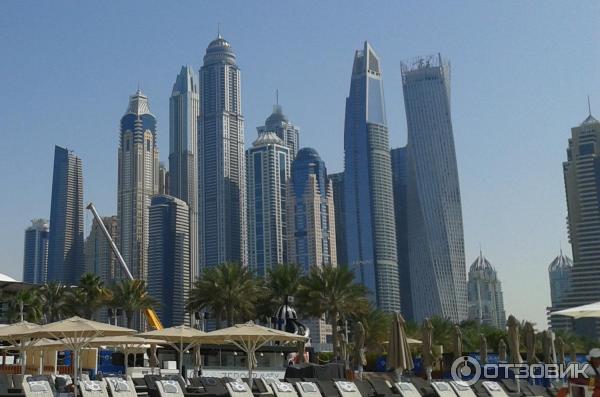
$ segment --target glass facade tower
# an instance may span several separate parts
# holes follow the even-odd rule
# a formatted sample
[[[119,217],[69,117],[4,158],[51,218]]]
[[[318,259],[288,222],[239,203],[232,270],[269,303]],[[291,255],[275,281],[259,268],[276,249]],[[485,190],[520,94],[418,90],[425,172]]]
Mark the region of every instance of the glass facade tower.
[[[244,124],[241,105],[241,74],[236,62],[236,57],[230,44],[219,35],[207,48],[204,63],[199,73],[200,97],[200,113],[198,129],[198,200],[200,248],[200,267],[213,266],[225,262],[235,262],[247,265],[247,235],[245,171]]]
[[[190,227],[189,240],[190,276],[193,281],[199,274],[198,259],[199,255],[198,242],[198,202],[197,145],[197,133],[199,109],[198,77],[190,67],[182,67],[174,85],[170,99],[169,152],[169,194],[182,200],[187,203],[190,211],[189,222]]]
[[[47,220],[43,219],[32,220],[32,225],[26,229],[25,233],[24,246],[23,277],[23,283],[41,284],[45,283],[47,279],[48,251],[49,225]]]
[[[50,221],[52,228],[49,235],[48,250],[48,267],[47,280],[69,285],[77,285],[80,278],[85,271],[83,224],[83,187],[82,164],[81,159],[68,149],[57,146],[55,148]]]
[[[365,42],[363,50],[357,51],[355,55],[349,95],[346,100],[344,139],[345,162],[344,177],[345,222],[348,265],[354,270],[357,282],[362,283],[371,291],[374,302],[379,309],[386,311],[400,311],[400,299],[394,216],[392,181],[388,132],[385,112],[383,88],[380,60],[369,43]]]
[[[437,315],[457,323],[467,319],[467,295],[461,199],[450,109],[450,87],[449,64],[443,61],[439,55],[426,58],[420,58],[409,64],[402,64],[401,68],[408,135],[408,169],[407,202],[408,244],[414,320],[419,321],[426,317]]]

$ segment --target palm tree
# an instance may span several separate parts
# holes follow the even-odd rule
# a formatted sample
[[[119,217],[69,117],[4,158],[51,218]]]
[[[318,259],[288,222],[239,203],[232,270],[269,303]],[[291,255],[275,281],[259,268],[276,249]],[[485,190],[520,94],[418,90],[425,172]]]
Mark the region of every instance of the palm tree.
[[[43,316],[42,302],[40,298],[39,290],[32,288],[30,289],[24,289],[17,292],[6,297],[8,302],[8,318],[11,323],[23,320],[35,323],[39,323]]]
[[[332,327],[334,357],[338,357],[338,343],[337,320],[343,321],[352,316],[358,316],[368,311],[367,289],[363,286],[354,282],[354,273],[346,267],[335,267],[328,264],[321,267],[313,266],[308,275],[302,279],[297,295],[299,299],[298,306],[305,314],[319,318],[325,314]]]
[[[39,291],[43,307],[43,312],[47,322],[51,323],[61,319],[64,315],[68,314],[69,309],[67,293],[67,289],[63,284],[55,282],[50,282],[42,286]]]
[[[201,279],[196,280],[190,292],[186,308],[190,312],[194,312],[206,310],[211,312],[215,315],[218,328],[224,315],[229,327],[236,321],[250,320],[255,313],[255,306],[261,291],[259,283],[246,267],[236,263],[224,263],[217,266],[206,269]]]
[[[73,292],[73,297],[77,298],[74,302],[82,316],[88,319],[93,319],[94,313],[107,303],[109,293],[100,277],[92,273],[85,273],[81,278],[78,286]]]
[[[262,286],[263,291],[257,305],[257,315],[264,317],[271,317],[282,304],[286,296],[296,297],[302,276],[302,270],[298,265],[292,264],[278,264],[268,269],[266,277]]]
[[[146,288],[145,281],[137,279],[132,280],[123,280],[113,285],[111,291],[112,296],[109,304],[113,307],[122,309],[126,316],[127,327],[131,328],[134,315],[146,309],[150,308],[156,304],[155,300],[150,296]]]
[[[362,313],[354,318],[353,319],[362,323],[365,329],[365,339],[366,343],[365,347],[371,352],[375,352],[380,353],[384,350],[383,346],[385,342],[389,342],[390,338],[391,324],[392,319],[389,313],[384,312],[371,306],[370,305],[368,312]]]

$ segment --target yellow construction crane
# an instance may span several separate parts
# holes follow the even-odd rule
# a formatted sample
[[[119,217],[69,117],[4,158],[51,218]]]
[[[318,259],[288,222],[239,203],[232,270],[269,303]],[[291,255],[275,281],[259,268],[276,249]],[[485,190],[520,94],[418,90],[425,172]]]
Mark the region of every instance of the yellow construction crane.
[[[87,207],[92,213],[100,228],[110,244],[111,248],[123,270],[130,280],[135,280],[116,245],[105,226],[101,218],[93,205],[94,204],[90,202]],[[147,308],[144,313],[148,323],[151,327],[158,330],[163,329],[163,326],[158,316],[155,311],[151,308]]]

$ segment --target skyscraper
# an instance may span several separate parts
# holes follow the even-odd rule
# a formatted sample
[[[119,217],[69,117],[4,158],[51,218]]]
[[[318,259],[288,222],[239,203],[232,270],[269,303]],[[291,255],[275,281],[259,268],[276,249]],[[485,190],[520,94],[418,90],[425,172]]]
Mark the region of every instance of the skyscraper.
[[[198,181],[198,200],[200,247],[200,267],[212,266],[225,262],[236,262],[247,265],[247,235],[244,145],[244,122],[241,106],[241,75],[236,63],[236,57],[230,44],[219,35],[207,48],[199,77],[200,91],[200,112],[198,132]]]
[[[494,268],[480,251],[480,254],[470,267],[468,281],[468,319],[473,320],[481,324],[497,328],[504,328],[506,324],[506,317],[504,309],[503,295],[500,281]]]
[[[600,122],[593,117],[590,112],[589,116],[577,127],[571,129],[571,137],[568,142],[567,159],[563,164],[568,213],[568,231],[573,253],[573,267],[571,271],[570,287],[563,296],[559,305],[553,309],[567,308],[590,303],[600,301],[600,252],[598,248],[600,241],[600,169],[598,160],[600,156]],[[594,319],[582,319],[574,322],[574,331],[579,334],[595,338],[600,337],[600,320]]]
[[[97,220],[93,219],[89,235],[85,241],[84,249],[86,268],[86,272],[92,273],[100,277],[106,287],[123,278],[123,273],[108,241],[101,230]],[[114,242],[119,240],[117,232],[118,225],[117,216],[110,216],[102,217],[102,221]],[[94,314],[94,320],[104,322],[108,321],[108,309],[104,307]]]
[[[290,160],[294,159],[299,149],[299,129],[291,123],[283,113],[281,105],[277,104],[273,106],[273,113],[265,120],[265,125],[257,128],[259,133],[268,131],[273,132],[279,137],[290,150]]]
[[[549,264],[548,271],[550,284],[551,300],[550,312],[555,308],[560,307],[562,301],[570,286],[571,280],[571,274],[573,267],[573,262],[568,256],[564,255],[561,248],[559,255]],[[562,330],[572,330],[572,322],[569,317],[561,316],[549,316],[549,323],[553,331]]]
[[[394,199],[395,222],[396,228],[396,239],[399,270],[400,292],[402,307],[402,314],[406,320],[410,320],[413,318],[411,285],[410,278],[410,268],[408,250],[407,205],[407,184],[408,180],[407,169],[408,162],[407,155],[407,147],[396,148],[391,150],[391,157]]]
[[[409,259],[414,321],[420,321],[425,317],[436,315],[457,322],[467,319],[467,294],[463,228],[460,190],[450,111],[450,65],[439,56],[418,59],[411,64],[402,64],[401,68],[408,134],[408,165],[407,210]]]
[[[189,217],[190,213],[187,205],[184,201],[168,195],[153,196],[149,210],[150,224],[149,260],[148,293],[159,302],[156,311],[164,326],[169,327],[182,324],[190,325],[190,316],[186,314],[185,307],[190,287],[190,280]]]
[[[348,264],[347,257],[345,230],[345,214],[344,191],[344,172],[338,172],[340,173],[329,174],[329,179],[332,185],[334,206],[335,210],[335,225],[336,247],[336,255],[338,264],[345,266]]]
[[[164,163],[160,162],[159,163],[158,190],[158,194],[168,194],[169,192],[170,180],[170,173]]]
[[[250,269],[256,274],[264,278],[269,268],[279,263],[284,263],[288,261],[287,245],[287,215],[286,211],[287,185],[290,173],[289,166],[289,150],[281,139],[273,132],[261,132],[246,155],[248,178],[247,184],[248,188],[248,240],[249,262]]]
[[[118,243],[121,253],[133,276],[143,280],[147,280],[147,254],[149,234],[149,217],[148,210],[152,196],[158,193],[159,165],[158,156],[156,119],[150,111],[147,97],[139,89],[130,99],[129,105],[125,114],[121,119],[120,128],[120,143],[118,153],[118,238]]]
[[[345,162],[344,181],[346,244],[348,255],[348,265],[354,270],[357,282],[362,283],[373,293],[374,301],[379,309],[386,311],[400,311],[400,300],[394,214],[390,152],[384,102],[383,87],[380,60],[369,43],[365,42],[363,50],[356,51],[352,73],[350,91],[346,101],[344,140]]]
[[[82,165],[81,159],[72,152],[65,148],[55,146],[51,207],[50,222],[52,229],[49,235],[48,250],[48,269],[47,280],[58,282],[68,285],[76,285],[85,270],[85,263],[83,251],[83,188]]]
[[[307,274],[312,266],[330,265],[337,266],[336,232],[335,215],[332,182],[328,177],[324,161],[320,157],[316,150],[309,148],[302,148],[298,152],[296,157],[291,166],[291,172],[288,190],[288,226],[288,261],[300,266]],[[310,329],[311,341],[316,350],[323,348],[331,335],[331,326],[326,323],[322,317],[301,320]]]
[[[288,235],[289,249],[288,258],[289,262],[297,264],[307,273],[312,266],[320,266],[327,264],[337,266],[336,247],[335,215],[332,183],[327,177],[325,164],[316,151],[311,148],[303,148],[298,153],[291,166],[291,175],[288,192]]]
[[[174,84],[170,100],[169,165],[169,194],[182,200],[187,203],[190,212],[189,217],[190,276],[192,281],[199,275],[198,224],[198,182],[197,145],[199,106],[198,78],[191,68],[183,66]]]
[[[24,246],[23,275],[23,282],[27,283],[40,284],[45,283],[47,278],[48,252],[49,225],[47,220],[43,219],[35,219],[31,221],[32,225],[26,229],[25,233]]]
[[[89,235],[85,241],[85,250],[86,272],[92,273],[100,277],[105,284],[109,285],[122,277],[122,272],[108,241],[101,230],[97,220],[93,219]],[[110,216],[102,217],[102,221],[114,242],[118,240],[118,232],[117,234],[118,225],[117,216]]]

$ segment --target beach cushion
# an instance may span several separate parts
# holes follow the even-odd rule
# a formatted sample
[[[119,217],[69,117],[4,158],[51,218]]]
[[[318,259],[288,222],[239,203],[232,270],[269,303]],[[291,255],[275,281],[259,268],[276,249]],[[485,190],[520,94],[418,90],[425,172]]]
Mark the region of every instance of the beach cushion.
[[[102,391],[102,388],[99,382],[87,381],[83,381],[83,385],[86,391],[94,392],[97,391]]]
[[[178,382],[173,380],[161,380],[162,387],[166,394],[167,393],[179,393],[180,391]]]
[[[29,382],[29,387],[32,392],[45,392],[49,391],[49,385],[47,381],[33,381]]]
[[[278,382],[280,383],[274,383],[278,391],[281,392],[285,393],[292,392],[294,391],[293,386],[289,383],[284,383]]]
[[[241,382],[231,382],[230,385],[231,385],[231,389],[235,392],[239,392],[242,393],[247,391],[248,389],[246,384]]]
[[[129,391],[129,387],[128,383],[124,380],[119,378],[111,378],[110,380],[112,383],[113,388],[115,392],[127,392]]]
[[[354,383],[350,382],[343,381],[340,381],[336,382],[343,391],[348,392],[354,392],[358,391],[357,388]]]

